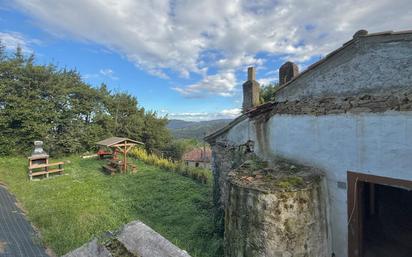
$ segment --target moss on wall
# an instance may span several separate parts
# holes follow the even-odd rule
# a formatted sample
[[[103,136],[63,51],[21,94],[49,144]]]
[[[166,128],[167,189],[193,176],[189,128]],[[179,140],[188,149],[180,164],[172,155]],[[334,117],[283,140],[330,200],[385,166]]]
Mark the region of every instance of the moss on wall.
[[[278,160],[274,166],[269,167],[267,163],[256,160],[249,160],[236,169],[230,172],[228,176],[228,200],[225,210],[225,257],[234,257],[263,256],[267,257],[288,256],[310,257],[311,256],[322,257],[327,255],[326,212],[321,195],[323,191],[321,185],[322,174],[313,168],[289,163],[283,160]]]

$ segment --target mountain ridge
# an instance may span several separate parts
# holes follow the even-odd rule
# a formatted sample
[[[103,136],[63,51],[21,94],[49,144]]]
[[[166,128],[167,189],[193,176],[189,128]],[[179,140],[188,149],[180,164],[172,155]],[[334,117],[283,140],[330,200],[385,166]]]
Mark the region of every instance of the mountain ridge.
[[[233,119],[220,119],[204,121],[187,121],[176,119],[170,119],[167,126],[170,130],[172,134],[176,139],[187,138],[194,138],[202,141],[204,136],[213,132],[223,127],[229,123]]]

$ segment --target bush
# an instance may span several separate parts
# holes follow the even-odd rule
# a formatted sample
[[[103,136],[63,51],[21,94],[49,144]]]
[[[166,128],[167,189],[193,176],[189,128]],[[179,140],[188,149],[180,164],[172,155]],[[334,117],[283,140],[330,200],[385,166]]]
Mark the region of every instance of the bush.
[[[136,147],[130,151],[130,156],[138,159],[147,164],[156,166],[168,171],[177,173],[191,178],[201,183],[206,184],[212,182],[212,175],[210,170],[201,168],[191,167],[187,166],[181,161],[174,161],[160,157],[157,155],[148,153],[145,149],[139,148]]]

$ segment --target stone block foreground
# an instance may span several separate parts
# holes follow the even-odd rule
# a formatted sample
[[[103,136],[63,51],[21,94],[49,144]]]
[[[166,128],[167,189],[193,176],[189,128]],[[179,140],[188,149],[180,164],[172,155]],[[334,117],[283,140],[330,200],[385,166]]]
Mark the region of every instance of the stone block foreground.
[[[158,233],[140,221],[133,221],[123,227],[121,231],[112,237],[101,240],[96,239],[65,255],[62,257],[115,257],[119,256],[132,257],[192,257],[185,251],[180,249]]]

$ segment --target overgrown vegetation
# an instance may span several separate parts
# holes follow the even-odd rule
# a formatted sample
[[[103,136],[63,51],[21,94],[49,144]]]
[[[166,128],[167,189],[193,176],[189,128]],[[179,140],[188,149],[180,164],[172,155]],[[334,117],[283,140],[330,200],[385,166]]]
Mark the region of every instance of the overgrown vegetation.
[[[82,81],[80,74],[74,70],[59,69],[53,65],[36,65],[34,54],[26,58],[19,47],[14,54],[7,54],[0,41],[0,155],[17,154],[27,154],[31,149],[34,140],[41,140],[45,142],[46,151],[53,155],[67,154],[83,152],[94,147],[94,143],[111,135],[128,137],[144,142],[147,150],[161,149],[167,145],[171,137],[166,126],[168,121],[164,118],[159,118],[155,112],[148,111],[138,105],[137,99],[128,93],[120,92],[113,93],[103,84],[97,88],[91,86]]]
[[[262,104],[268,102],[275,101],[275,93],[277,89],[279,84],[277,83],[273,83],[266,85],[262,85],[260,92],[260,101]]]
[[[40,231],[44,242],[59,255],[67,253],[106,231],[114,231],[124,224],[137,219],[145,223],[174,243],[194,256],[203,257],[222,256],[222,238],[217,235],[213,221],[213,206],[211,198],[211,188],[209,184],[197,183],[190,179],[171,172],[166,172],[156,167],[148,165],[138,161],[138,172],[134,174],[126,174],[111,176],[103,174],[100,170],[104,161],[74,157],[59,159],[66,162],[64,175],[38,181],[29,182],[27,175],[27,162],[25,158],[19,157],[0,157],[0,180],[8,185],[9,190],[15,195],[27,212],[28,217]]]
[[[190,167],[186,165],[181,161],[174,161],[157,156],[159,155],[147,153],[148,152],[141,148],[134,148],[130,151],[130,155],[142,161],[147,164],[155,166],[171,172],[175,172],[179,174],[184,176],[189,177],[201,183],[206,184],[210,183],[212,180],[212,175],[211,171],[206,169],[195,167]]]
[[[180,161],[185,153],[190,151],[197,147],[202,147],[203,145],[201,142],[196,139],[192,138],[193,139],[174,139],[167,145],[163,151],[165,157],[175,160]]]

